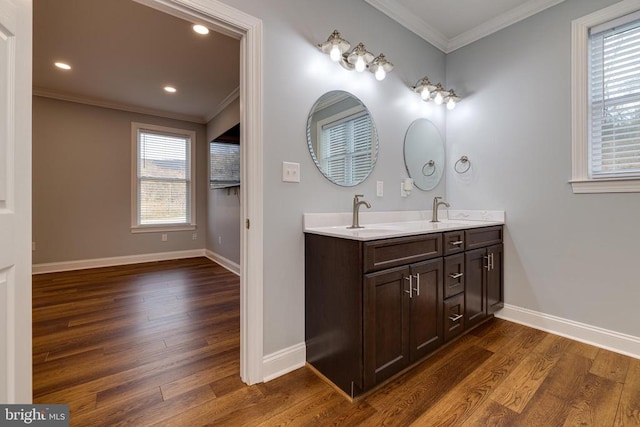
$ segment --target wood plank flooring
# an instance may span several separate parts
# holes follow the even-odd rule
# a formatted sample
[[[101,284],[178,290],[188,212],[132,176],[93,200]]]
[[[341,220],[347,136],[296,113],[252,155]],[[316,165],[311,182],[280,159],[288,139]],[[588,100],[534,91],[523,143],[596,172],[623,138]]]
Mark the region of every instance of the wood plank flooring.
[[[640,426],[640,360],[635,359],[495,318],[358,402],[350,403],[305,367],[270,382],[249,387],[239,380],[239,278],[205,258],[188,259],[33,276],[33,351],[34,403],[69,403],[72,426],[196,426],[207,425],[234,426],[322,425],[509,426]]]

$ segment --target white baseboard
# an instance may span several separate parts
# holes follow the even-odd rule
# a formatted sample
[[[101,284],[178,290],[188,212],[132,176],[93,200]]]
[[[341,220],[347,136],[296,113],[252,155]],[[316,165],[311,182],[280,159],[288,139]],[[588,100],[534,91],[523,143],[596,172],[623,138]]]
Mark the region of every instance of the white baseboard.
[[[602,348],[636,358],[640,358],[640,338],[593,326],[511,305],[505,304],[504,308],[496,314],[496,317],[528,326]]]
[[[239,276],[240,276],[240,265],[220,255],[209,250],[205,250],[205,256],[211,260],[219,264],[231,272]]]
[[[35,264],[32,267],[32,274],[40,274],[94,268],[114,266],[167,260],[199,257],[206,256],[204,248],[203,249],[190,250],[167,252],[126,256],[81,260],[62,262]]]
[[[306,365],[306,344],[303,342],[270,354],[263,357],[263,381],[266,382],[288,373]]]

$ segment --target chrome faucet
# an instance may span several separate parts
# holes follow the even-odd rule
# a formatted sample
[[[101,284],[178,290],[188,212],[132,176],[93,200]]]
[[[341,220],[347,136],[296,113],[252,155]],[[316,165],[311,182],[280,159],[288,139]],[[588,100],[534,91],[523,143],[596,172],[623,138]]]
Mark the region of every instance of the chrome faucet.
[[[432,218],[431,222],[439,222],[438,217],[438,207],[443,204],[447,208],[451,206],[445,201],[439,201],[443,198],[441,197],[434,197],[432,211]]]
[[[368,208],[372,208],[369,202],[363,200],[359,200],[360,197],[365,197],[362,195],[355,195],[353,201],[353,212],[352,225],[346,228],[352,229],[365,228],[359,225],[359,209],[361,205],[365,205]]]

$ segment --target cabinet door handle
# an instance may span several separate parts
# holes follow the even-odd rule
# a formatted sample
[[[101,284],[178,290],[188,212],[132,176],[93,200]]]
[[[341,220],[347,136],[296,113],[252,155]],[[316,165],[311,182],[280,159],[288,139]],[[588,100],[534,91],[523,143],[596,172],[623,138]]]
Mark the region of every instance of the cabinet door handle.
[[[414,290],[416,291],[416,296],[419,296],[420,294],[420,274],[418,273],[417,272],[415,276],[416,278],[417,286]]]
[[[494,258],[494,253],[492,253],[490,254],[491,260],[491,270],[494,270],[495,269]]]
[[[409,281],[409,290],[405,290],[404,292],[409,294],[410,298],[413,298],[413,287],[412,280],[413,276],[411,275],[407,276],[409,277],[404,277],[406,278],[404,279]]]
[[[491,266],[490,255],[486,255],[488,256],[483,256],[483,259],[486,259],[487,263],[486,265],[483,265],[484,268],[488,270],[491,270]]]
[[[450,245],[455,246],[459,246],[463,244],[465,242],[461,240],[457,241],[455,241],[449,242]]]
[[[463,276],[463,273],[451,273],[453,274],[449,274],[449,277],[453,279],[457,279]]]
[[[453,322],[455,322],[462,318],[464,316],[461,314],[457,314],[459,315],[455,315],[449,316],[449,319]]]

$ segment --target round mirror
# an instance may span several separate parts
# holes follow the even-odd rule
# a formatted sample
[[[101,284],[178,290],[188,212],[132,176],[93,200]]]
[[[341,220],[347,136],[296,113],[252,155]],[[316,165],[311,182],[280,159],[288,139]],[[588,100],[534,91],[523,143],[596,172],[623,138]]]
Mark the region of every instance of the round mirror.
[[[410,125],[405,137],[404,146],[404,156],[406,168],[416,187],[422,190],[430,190],[436,187],[440,180],[444,171],[444,145],[439,132],[435,125],[427,119],[417,119]]]
[[[310,153],[316,165],[323,175],[333,183],[343,186],[354,186],[362,182],[368,177],[376,163],[378,154],[378,138],[374,122],[369,111],[359,99],[345,91],[332,91],[324,94],[314,104],[310,112],[307,123],[307,140]]]

